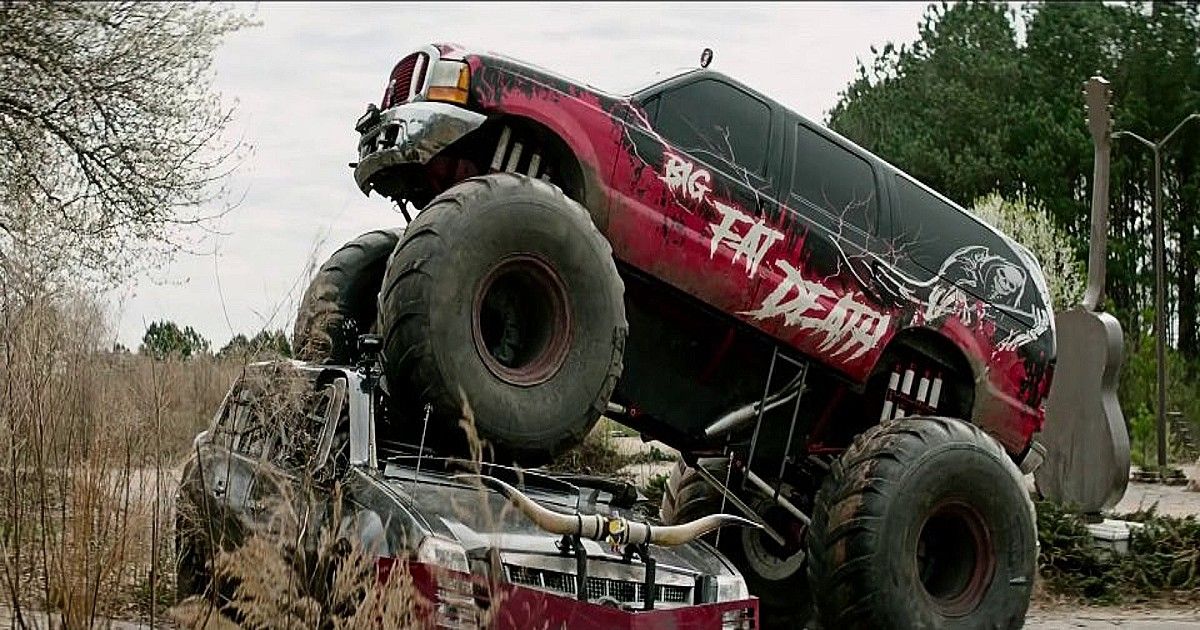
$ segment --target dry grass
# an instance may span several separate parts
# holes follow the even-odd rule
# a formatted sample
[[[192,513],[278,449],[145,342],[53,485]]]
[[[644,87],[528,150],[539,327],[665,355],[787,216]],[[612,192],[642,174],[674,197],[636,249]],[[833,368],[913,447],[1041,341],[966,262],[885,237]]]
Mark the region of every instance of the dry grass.
[[[315,479],[310,468],[293,469],[298,479],[287,482],[277,478],[270,484],[281,491],[263,511],[271,516],[255,525],[244,544],[218,552],[210,566],[213,575],[212,586],[202,595],[191,597],[172,609],[172,619],[189,628],[226,628],[235,622],[242,627],[336,630],[362,628],[389,630],[427,625],[434,605],[415,584],[404,554],[393,557],[386,581],[380,581],[376,563],[380,551],[366,548],[357,535],[347,535],[347,530],[358,530],[362,524],[342,511],[341,488],[337,482]],[[251,402],[254,412],[280,436],[299,434],[304,417],[297,403],[305,388],[288,385],[285,372],[272,371],[250,375],[246,381],[265,380],[251,385],[263,395]],[[476,470],[486,447],[475,432],[468,407],[461,422]],[[481,627],[490,627],[491,617],[502,608],[503,594],[492,585],[491,608],[481,612]],[[463,582],[440,569],[426,565],[440,584],[464,586]],[[486,489],[476,480],[477,500],[458,509],[478,510],[480,504],[487,504]],[[316,443],[294,442],[288,451],[311,452]],[[499,520],[511,515],[512,506],[506,506],[490,517]],[[215,549],[223,544],[210,538],[207,543]],[[204,530],[192,530],[195,535],[204,536]]]
[[[0,281],[0,452],[0,601],[10,608],[18,626],[33,626],[41,617],[30,610],[51,612],[54,625],[69,628],[93,627],[109,616],[149,618],[160,614],[174,589],[169,526],[176,467],[220,401],[240,365],[207,358],[155,361],[143,356],[109,353],[103,307],[84,295],[36,290]]]
[[[306,515],[315,502],[311,485],[305,484],[301,497],[284,497],[270,509],[273,518],[261,525],[244,544],[218,553],[213,561],[214,588],[202,595],[189,598],[170,610],[172,619],[187,628],[221,628],[236,625],[252,628],[309,629],[336,630],[368,627],[383,630],[417,627],[430,604],[413,585],[411,575],[401,567],[394,568],[385,584],[377,582],[374,556],[355,539],[341,537],[336,529],[342,521],[337,499],[332,502],[335,512],[330,518],[321,520],[315,536],[305,531],[314,521]]]
[[[104,628],[113,617],[161,623],[166,615],[181,627],[232,627],[231,618],[250,628],[399,628],[415,626],[422,601],[403,565],[394,568],[385,588],[376,584],[374,556],[325,528],[315,534],[316,546],[299,544],[315,519],[297,505],[312,506],[312,479],[302,486],[303,501],[280,501],[273,519],[239,548],[217,553],[212,567],[219,583],[233,586],[227,597],[194,598],[175,606],[174,500],[182,461],[190,454],[195,434],[206,428],[234,379],[243,373],[250,356],[219,360],[209,356],[155,360],[145,356],[108,352],[110,338],[103,306],[83,295],[44,291],[19,291],[0,277],[0,480],[0,606],[7,607],[16,627]],[[267,417],[296,418],[302,388],[281,387],[272,380]],[[341,519],[336,515],[322,521],[336,527]]]
[[[84,294],[19,287],[0,275],[0,529],[0,606],[8,608],[16,627],[104,628],[114,618],[161,623],[165,617],[184,627],[230,627],[234,618],[246,627],[345,628],[399,628],[415,626],[429,604],[415,589],[402,558],[384,587],[377,584],[374,555],[326,528],[311,533],[314,479],[302,483],[300,500],[280,501],[273,519],[239,548],[217,552],[211,568],[218,584],[231,586],[226,593],[210,592],[175,606],[174,500],[182,462],[190,454],[195,434],[207,427],[231,384],[253,357],[165,359],[108,351],[111,341],[103,305]],[[271,417],[296,418],[301,388],[279,387],[272,381]],[[608,468],[611,453],[608,443],[576,454],[574,463]],[[466,408],[463,424],[477,462],[484,452]],[[336,515],[319,521],[336,527],[342,520]]]

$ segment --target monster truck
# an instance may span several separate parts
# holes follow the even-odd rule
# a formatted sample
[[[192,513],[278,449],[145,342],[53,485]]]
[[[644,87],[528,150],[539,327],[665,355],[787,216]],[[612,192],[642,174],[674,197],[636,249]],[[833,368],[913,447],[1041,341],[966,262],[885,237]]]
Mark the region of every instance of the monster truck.
[[[388,384],[418,394],[392,401],[395,421],[417,427],[428,404],[430,440],[452,450],[464,415],[502,460],[536,464],[578,442],[602,413],[679,449],[683,456],[663,499],[663,518],[674,523],[731,505],[764,527],[717,537],[761,599],[766,624],[795,624],[811,615],[810,600],[827,627],[1019,627],[1032,589],[1036,547],[1032,506],[1020,480],[1042,460],[1038,433],[1055,361],[1055,334],[1045,279],[1032,253],[895,167],[724,74],[698,67],[616,96],[503,56],[438,43],[403,57],[391,72],[383,98],[358,120],[357,185],[397,202],[410,221],[393,251],[378,251],[385,268],[371,313],[346,314],[383,334]]]

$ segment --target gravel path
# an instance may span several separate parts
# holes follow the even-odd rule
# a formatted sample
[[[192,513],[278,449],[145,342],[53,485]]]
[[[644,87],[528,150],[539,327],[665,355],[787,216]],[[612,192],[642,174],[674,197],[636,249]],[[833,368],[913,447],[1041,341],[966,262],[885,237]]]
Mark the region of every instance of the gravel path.
[[[1130,482],[1125,495],[1113,511],[1117,513],[1127,513],[1147,508],[1156,503],[1158,514],[1177,516],[1200,515],[1200,491],[1190,490],[1185,485],[1175,486]],[[1193,483],[1200,483],[1200,466],[1183,466],[1183,471]]]
[[[1026,628],[1033,630],[1061,630],[1121,628],[1132,630],[1200,630],[1200,609],[1110,608],[1057,608],[1045,610],[1036,608],[1027,617]]]

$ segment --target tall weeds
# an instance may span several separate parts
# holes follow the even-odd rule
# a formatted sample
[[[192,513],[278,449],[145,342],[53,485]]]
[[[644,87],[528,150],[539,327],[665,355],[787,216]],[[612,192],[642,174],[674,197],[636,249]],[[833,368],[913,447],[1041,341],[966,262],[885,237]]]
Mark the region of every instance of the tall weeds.
[[[18,285],[10,275],[0,280],[0,591],[19,627],[37,627],[49,612],[53,626],[89,628],[111,616],[150,617],[161,610],[171,591],[169,520],[175,466],[218,404],[239,366],[208,359],[154,361],[144,356],[108,353],[110,336],[103,306],[88,296],[34,283]]]

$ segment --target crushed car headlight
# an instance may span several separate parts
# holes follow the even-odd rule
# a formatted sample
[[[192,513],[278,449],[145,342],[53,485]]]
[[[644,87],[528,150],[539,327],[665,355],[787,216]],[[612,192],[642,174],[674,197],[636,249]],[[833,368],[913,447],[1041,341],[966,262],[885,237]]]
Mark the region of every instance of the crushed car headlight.
[[[717,601],[722,602],[746,599],[749,597],[748,589],[743,578],[736,575],[717,575]]]
[[[441,568],[462,573],[469,573],[470,569],[466,553],[462,546],[455,542],[438,536],[429,535],[424,538],[418,547],[416,557],[417,561],[435,565]]]
[[[442,569],[433,576],[436,583],[436,598],[435,627],[449,629],[474,629],[479,627],[478,612],[470,579],[470,567],[466,553],[462,546],[453,541],[431,535],[424,538],[418,547],[416,557],[417,561]]]
[[[460,61],[438,60],[431,67],[428,76],[426,98],[431,101],[440,101],[464,105],[468,102],[470,81],[470,67],[465,63]]]
[[[722,613],[722,630],[756,630],[757,626],[753,607],[744,609],[727,610]]]

